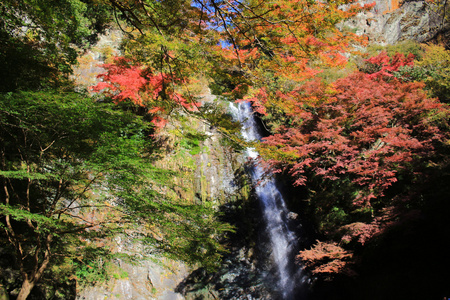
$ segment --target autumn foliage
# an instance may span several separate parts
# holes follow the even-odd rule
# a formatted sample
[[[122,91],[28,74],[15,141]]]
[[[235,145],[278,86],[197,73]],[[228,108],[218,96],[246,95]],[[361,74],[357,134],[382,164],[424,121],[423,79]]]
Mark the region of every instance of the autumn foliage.
[[[344,52],[350,51],[353,43],[363,43],[365,39],[352,33],[342,33],[334,26],[341,21],[352,16],[365,9],[370,9],[375,4],[368,4],[362,7],[350,0],[337,0],[325,2],[318,2],[301,0],[293,1],[278,1],[262,2],[250,1],[250,6],[244,6],[238,1],[226,1],[222,10],[233,17],[229,30],[223,32],[223,38],[229,41],[230,46],[222,50],[225,54],[224,57],[230,62],[238,65],[255,76],[262,75],[261,71],[269,71],[295,81],[300,81],[314,76],[319,71],[309,63],[313,60],[318,64],[331,66],[343,66],[347,60],[343,55]]]
[[[353,201],[355,205],[370,206],[370,200],[382,196],[391,185],[396,182],[398,173],[412,171],[418,162],[432,155],[436,143],[444,141],[447,134],[439,129],[438,117],[449,113],[447,108],[434,99],[429,99],[422,90],[423,85],[419,83],[406,83],[395,80],[389,81],[377,80],[371,75],[356,73],[329,86],[316,82],[311,82],[289,93],[281,95],[290,108],[288,115],[291,126],[283,125],[276,129],[276,133],[264,139],[263,153],[267,153],[273,166],[281,170],[287,170],[295,179],[295,185],[306,185],[309,175],[332,181],[348,178],[359,190]]]
[[[323,274],[326,276],[335,273],[339,273],[343,272],[352,273],[352,272],[349,266],[350,264],[350,259],[352,258],[353,254],[333,242],[325,242],[317,241],[314,247],[308,250],[301,251],[297,258],[302,260],[306,268],[311,268],[313,274]]]
[[[394,76],[394,72],[399,71],[401,67],[405,67],[406,66],[410,67],[414,65],[414,55],[410,53],[405,58],[405,55],[400,53],[395,54],[392,58],[388,56],[387,52],[384,51],[379,54],[366,60],[368,64],[368,68],[373,70],[369,76],[369,78],[380,78],[387,79]]]
[[[450,108],[435,98],[430,98],[424,90],[424,83],[407,81],[395,76],[401,68],[414,66],[414,55],[397,54],[391,57],[384,52],[366,61],[365,72],[355,72],[328,85],[318,80],[311,80],[288,91],[261,89],[248,99],[255,109],[270,126],[271,134],[262,140],[259,150],[272,172],[289,174],[293,180],[294,185],[308,187],[308,204],[319,231],[330,239],[316,243],[312,248],[301,252],[298,259],[314,274],[321,274],[326,277],[331,274],[349,272],[349,264],[352,260],[352,248],[363,246],[375,236],[379,235],[401,217],[400,213],[409,196],[396,196],[397,200],[389,199],[393,194],[388,192],[404,182],[405,178],[409,178],[409,184],[421,176],[426,169],[439,155],[449,138],[448,127]]]
[[[173,75],[159,72],[152,72],[150,69],[123,57],[116,57],[114,63],[104,64],[101,66],[107,71],[97,76],[101,81],[91,88],[93,92],[100,92],[104,95],[113,99],[116,103],[120,102],[129,101],[136,105],[147,109],[148,113],[153,114],[153,118],[152,122],[158,127],[164,126],[166,122],[164,116],[170,112],[174,107],[181,107],[190,111],[194,111],[197,107],[197,103],[187,100],[179,93],[175,91],[175,85],[183,82],[183,80],[178,78]]]
[[[191,113],[224,137],[220,144],[240,152],[239,126],[222,110],[222,100],[250,101],[269,135],[257,147],[270,172],[278,172],[302,191],[289,199],[302,211],[305,222],[313,225],[318,241],[298,255],[302,265],[315,276],[329,278],[338,273],[349,273],[364,251],[383,248],[382,235],[400,221],[422,219],[411,228],[411,238],[401,239],[406,230],[387,237],[387,257],[396,252],[414,253],[407,261],[413,268],[420,267],[416,282],[430,277],[434,288],[426,290],[428,299],[439,299],[428,294],[448,282],[446,277],[435,278],[429,274],[444,274],[449,263],[446,240],[450,233],[447,216],[450,172],[449,107],[441,103],[450,101],[450,52],[441,46],[423,46],[424,52],[416,57],[387,51],[366,60],[356,73],[344,67],[369,41],[341,25],[344,20],[374,6],[353,0],[226,0],[181,0],[161,1],[139,0],[79,0],[57,1],[33,0],[5,0],[1,2],[0,35],[0,60],[2,79],[0,83],[0,177],[3,187],[0,193],[0,224],[1,254],[0,293],[16,299],[51,297],[74,298],[83,274],[92,276],[84,282],[97,283],[110,249],[91,248],[97,238],[129,233],[130,228],[145,229],[136,237],[174,257],[209,269],[219,261],[230,227],[216,218],[218,199],[203,199],[194,205],[186,205],[183,181],[176,180],[196,168],[194,159],[184,166],[156,168],[154,159],[164,154],[161,143],[151,141],[146,134],[178,117],[173,135],[180,139],[180,155],[198,156],[209,135],[196,132],[198,125],[184,131],[189,119],[184,113]],[[89,49],[113,21],[122,30],[120,52],[123,57],[109,58],[91,91],[98,94],[92,99],[74,92],[69,75],[78,52]],[[450,2],[436,1],[441,21],[448,24],[447,9]],[[329,77],[347,76],[332,83],[319,81],[339,68],[345,68]],[[225,207],[245,213],[250,202]],[[241,196],[248,195],[247,180],[238,176],[239,186],[244,183]],[[417,240],[417,228],[425,235],[435,234],[438,238]],[[428,251],[413,251],[409,245],[421,243]],[[192,178],[193,186],[201,189],[203,178]],[[390,298],[407,299],[427,297],[406,297],[400,287],[402,295],[396,297],[389,292]],[[200,108],[196,100],[208,94],[205,105]],[[388,272],[380,273],[384,284]],[[208,87],[217,98],[210,97]],[[194,190],[188,194],[204,194]]]

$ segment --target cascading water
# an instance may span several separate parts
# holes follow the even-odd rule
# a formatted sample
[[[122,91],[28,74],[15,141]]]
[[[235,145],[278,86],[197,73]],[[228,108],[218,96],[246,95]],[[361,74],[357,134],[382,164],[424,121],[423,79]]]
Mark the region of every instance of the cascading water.
[[[266,223],[266,229],[271,243],[273,259],[277,269],[278,281],[277,285],[283,299],[292,299],[294,296],[294,290],[298,277],[298,273],[293,269],[292,253],[296,244],[296,236],[288,227],[288,211],[283,198],[280,192],[276,186],[273,178],[267,178],[263,177],[263,171],[261,167],[255,164],[252,171],[252,181],[256,183],[255,190],[262,206],[264,219]],[[250,141],[257,141],[261,139],[256,121],[253,116],[250,103],[246,102],[241,102],[237,107],[233,105],[231,108],[232,112],[241,123],[243,127],[241,131],[245,140]],[[254,148],[248,148],[245,153],[249,158],[254,159],[260,156]]]

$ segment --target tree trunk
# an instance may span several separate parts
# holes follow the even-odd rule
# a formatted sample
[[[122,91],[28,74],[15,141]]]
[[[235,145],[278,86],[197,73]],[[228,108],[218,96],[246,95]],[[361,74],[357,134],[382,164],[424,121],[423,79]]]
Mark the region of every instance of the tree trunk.
[[[23,283],[21,287],[20,291],[18,295],[17,300],[26,300],[28,296],[33,288],[35,284],[35,282],[33,281],[29,281],[27,278]]]
[[[41,278],[43,274],[49,263],[51,254],[50,249],[50,244],[54,235],[51,234],[46,237],[46,250],[44,254],[44,259],[40,267],[36,266],[36,270],[30,276],[23,272],[22,276],[24,279],[21,289],[16,300],[26,300],[31,291],[35,285]],[[37,260],[35,264],[38,264]]]

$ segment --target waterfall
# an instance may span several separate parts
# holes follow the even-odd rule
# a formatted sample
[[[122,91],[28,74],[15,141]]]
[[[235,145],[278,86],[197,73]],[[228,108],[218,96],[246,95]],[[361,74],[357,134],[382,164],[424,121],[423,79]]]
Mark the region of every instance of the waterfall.
[[[251,174],[255,187],[256,194],[262,206],[264,220],[266,224],[266,230],[271,243],[273,259],[276,266],[278,282],[277,286],[284,299],[292,299],[296,284],[299,277],[297,272],[293,268],[294,264],[292,252],[296,245],[296,236],[288,227],[288,210],[282,195],[276,186],[274,179],[263,177],[263,169],[255,163]],[[251,105],[247,102],[241,102],[237,107],[233,105],[231,108],[233,114],[241,123],[243,127],[241,130],[243,136],[246,141],[257,141],[262,138],[258,131],[258,127],[254,117],[253,117]],[[256,159],[259,155],[254,148],[248,148],[246,152],[247,158]]]

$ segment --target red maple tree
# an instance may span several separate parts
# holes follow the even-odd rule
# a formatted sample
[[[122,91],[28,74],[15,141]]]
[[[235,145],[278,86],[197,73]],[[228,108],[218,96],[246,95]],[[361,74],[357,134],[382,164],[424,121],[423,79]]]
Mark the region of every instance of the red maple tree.
[[[388,56],[387,52],[384,51],[379,54],[366,60],[369,65],[369,69],[375,69],[375,72],[370,72],[369,78],[382,78],[387,79],[395,75],[392,73],[399,71],[400,68],[406,66],[413,66],[415,56],[411,53],[407,56],[401,53],[398,53],[391,57]]]
[[[191,111],[196,110],[198,103],[188,100],[175,90],[176,85],[183,82],[183,79],[178,78],[172,74],[167,74],[159,72],[154,72],[150,69],[123,57],[116,57],[113,63],[101,65],[107,71],[97,76],[101,81],[90,89],[95,92],[100,92],[104,95],[111,98],[117,103],[119,102],[130,101],[138,106],[145,107],[148,113],[153,114],[152,122],[158,127],[164,126],[166,122],[165,115],[175,107],[179,106]]]
[[[306,185],[308,178],[307,174],[311,174],[316,178],[333,181],[347,177],[360,190],[353,201],[358,206],[369,207],[371,199],[382,196],[387,188],[397,181],[398,172],[414,171],[414,164],[432,155],[436,142],[442,142],[447,134],[438,125],[439,116],[448,115],[448,109],[436,100],[428,98],[422,88],[424,84],[402,82],[394,78],[386,81],[382,78],[362,73],[355,73],[328,86],[316,81],[308,83],[288,93],[279,93],[288,109],[286,114],[289,119],[289,125],[283,125],[277,128],[274,134],[264,139],[262,152],[277,171],[287,170],[294,177],[296,185]]]

